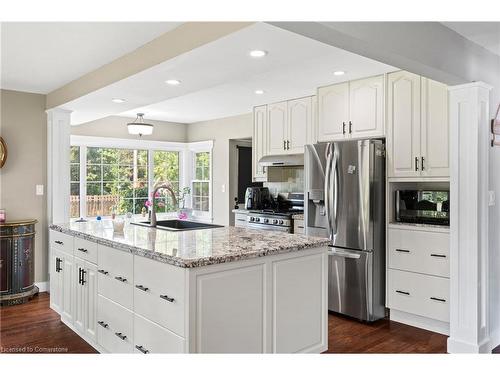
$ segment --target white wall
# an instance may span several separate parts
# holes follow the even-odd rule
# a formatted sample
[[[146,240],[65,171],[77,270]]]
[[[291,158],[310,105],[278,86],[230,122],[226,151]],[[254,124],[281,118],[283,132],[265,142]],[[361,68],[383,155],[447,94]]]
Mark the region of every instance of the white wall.
[[[212,155],[213,174],[212,178],[213,186],[213,215],[215,223],[223,225],[229,225],[230,221],[229,215],[232,199],[229,188],[230,182],[229,169],[230,171],[230,139],[252,138],[253,120],[252,113],[247,114],[197,123],[189,124],[187,128],[187,139],[189,142],[206,140],[214,140],[214,145]],[[224,185],[225,192],[222,191]]]
[[[117,116],[109,116],[104,118],[71,127],[71,135],[78,135],[132,139],[138,139],[138,135],[132,135],[128,134],[127,128],[126,124],[135,120],[130,118]],[[145,140],[167,141],[178,142],[185,142],[187,135],[187,125],[162,121],[148,120],[146,118],[146,122],[153,124],[154,128],[153,135],[140,137]]]

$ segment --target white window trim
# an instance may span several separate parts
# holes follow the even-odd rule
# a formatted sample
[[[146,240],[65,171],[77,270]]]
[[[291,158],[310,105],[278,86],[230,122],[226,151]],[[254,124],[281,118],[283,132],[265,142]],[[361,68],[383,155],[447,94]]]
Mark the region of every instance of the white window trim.
[[[194,181],[198,181],[194,178],[195,176],[195,166],[194,161],[196,153],[204,152],[208,152],[210,157],[209,172],[210,177],[209,182],[209,211],[203,211],[193,210],[193,216],[199,217],[205,220],[213,222],[213,151],[213,141],[204,141],[202,142],[194,142],[189,144],[189,172],[186,174],[190,176],[189,185],[192,191],[193,190],[193,183]],[[189,204],[192,209],[193,206],[193,191],[190,194]]]
[[[88,147],[113,148],[148,150],[148,197],[151,194],[154,182],[153,171],[153,162],[153,151],[175,151],[179,152],[179,185],[181,189],[188,186],[192,189],[192,182],[194,175],[193,160],[195,152],[210,152],[209,212],[193,211],[193,216],[199,217],[205,220],[213,221],[212,208],[213,197],[212,190],[212,158],[213,140],[194,142],[180,142],[156,141],[137,139],[128,139],[90,136],[70,135],[70,146],[80,146],[80,217],[86,218],[86,201],[84,198],[86,194],[86,152],[81,152]],[[186,203],[188,208],[192,208],[192,193]],[[67,199],[69,203],[69,195]]]

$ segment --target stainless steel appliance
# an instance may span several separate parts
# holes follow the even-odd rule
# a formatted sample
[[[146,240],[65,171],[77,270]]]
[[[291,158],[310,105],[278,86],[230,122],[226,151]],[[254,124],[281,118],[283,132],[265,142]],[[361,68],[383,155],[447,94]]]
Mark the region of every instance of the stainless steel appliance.
[[[329,310],[344,314],[366,321],[373,321],[385,316],[385,148],[383,140],[357,140],[352,141],[325,143],[306,146],[305,159],[306,192],[305,213],[306,234],[327,237],[331,240],[329,255]]]
[[[440,225],[449,226],[450,221],[449,212],[449,191],[441,190],[397,190],[395,193],[395,217],[397,222],[418,223]]]
[[[271,208],[273,205],[273,199],[270,193],[268,188],[264,187],[249,187],[246,189],[245,200],[245,209],[250,210],[258,210]]]

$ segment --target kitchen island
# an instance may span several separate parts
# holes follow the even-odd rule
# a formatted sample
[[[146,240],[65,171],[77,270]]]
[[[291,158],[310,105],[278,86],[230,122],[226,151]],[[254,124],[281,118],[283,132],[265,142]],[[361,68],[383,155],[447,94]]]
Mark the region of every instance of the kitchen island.
[[[187,353],[319,353],[327,349],[327,240],[307,236],[229,227],[183,231],[172,231],[127,224],[122,233],[115,233],[111,221],[50,225],[50,275],[51,307],[61,315],[61,320],[100,352]]]

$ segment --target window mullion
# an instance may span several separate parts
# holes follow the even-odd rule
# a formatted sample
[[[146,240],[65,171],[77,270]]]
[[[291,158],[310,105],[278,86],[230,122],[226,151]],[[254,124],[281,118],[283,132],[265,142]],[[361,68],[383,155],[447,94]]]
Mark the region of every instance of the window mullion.
[[[87,146],[80,146],[80,187],[79,191],[80,195],[79,200],[80,198],[80,218],[86,218],[87,214],[86,205],[87,201],[86,196],[87,196],[86,191],[87,163]]]

